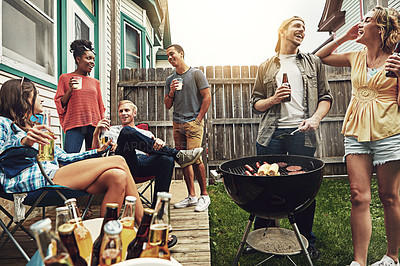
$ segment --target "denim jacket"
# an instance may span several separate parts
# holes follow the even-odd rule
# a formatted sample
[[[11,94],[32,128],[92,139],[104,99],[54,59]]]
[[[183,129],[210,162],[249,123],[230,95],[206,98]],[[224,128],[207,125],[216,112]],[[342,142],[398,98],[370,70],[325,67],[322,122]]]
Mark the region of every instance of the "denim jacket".
[[[276,76],[280,68],[280,62],[279,55],[277,54],[270,58],[259,66],[252,94],[251,101],[253,112],[257,114],[263,114],[259,127],[257,142],[262,145],[267,147],[277,126],[277,121],[280,117],[280,104],[275,105],[263,112],[257,110],[253,107],[257,101],[273,96],[277,87],[276,80]],[[325,72],[325,68],[319,57],[309,53],[304,53],[298,52],[296,59],[297,64],[302,76],[304,87],[303,99],[304,111],[304,119],[311,117],[316,110],[319,102],[326,100],[332,102],[333,98],[330,92]],[[310,147],[316,147],[319,140],[314,132],[306,132],[305,141],[305,146]]]

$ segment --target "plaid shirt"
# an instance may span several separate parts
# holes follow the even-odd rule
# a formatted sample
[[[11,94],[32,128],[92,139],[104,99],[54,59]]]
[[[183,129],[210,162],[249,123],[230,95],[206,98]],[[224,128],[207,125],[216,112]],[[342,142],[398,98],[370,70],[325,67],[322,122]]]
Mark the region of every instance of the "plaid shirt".
[[[0,183],[3,187],[4,191],[8,193],[27,192],[46,186],[47,184],[46,180],[41,173],[38,165],[35,161],[35,164],[23,170],[17,175],[12,178],[6,178],[5,174],[0,167]],[[10,119],[0,116],[0,153],[11,147],[21,147],[21,140],[28,134],[13,123]],[[42,162],[44,168],[47,174],[59,170],[59,163],[66,164],[89,158],[98,157],[100,156],[96,150],[92,150],[80,153],[75,153],[69,154],[56,146],[55,147],[54,161],[50,162]],[[34,144],[34,148],[38,148],[38,144]]]

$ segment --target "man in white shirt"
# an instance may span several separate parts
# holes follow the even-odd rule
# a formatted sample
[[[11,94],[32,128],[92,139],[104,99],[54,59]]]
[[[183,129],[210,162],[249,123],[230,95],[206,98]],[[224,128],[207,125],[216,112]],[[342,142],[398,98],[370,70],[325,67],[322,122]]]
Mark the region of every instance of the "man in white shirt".
[[[113,142],[118,144],[115,153],[124,157],[129,167],[131,172],[134,177],[142,177],[155,176],[155,187],[154,196],[152,204],[153,209],[155,206],[157,192],[166,191],[168,193],[174,167],[174,160],[183,168],[196,162],[201,155],[203,148],[198,148],[191,150],[178,150],[167,147],[164,141],[154,136],[150,131],[144,130],[136,127],[134,118],[137,116],[137,108],[135,104],[127,99],[119,102],[118,108],[119,116],[122,125],[110,126],[108,119],[102,119],[98,124],[94,132],[93,139],[92,148],[100,147],[100,133],[109,129],[109,136]]]

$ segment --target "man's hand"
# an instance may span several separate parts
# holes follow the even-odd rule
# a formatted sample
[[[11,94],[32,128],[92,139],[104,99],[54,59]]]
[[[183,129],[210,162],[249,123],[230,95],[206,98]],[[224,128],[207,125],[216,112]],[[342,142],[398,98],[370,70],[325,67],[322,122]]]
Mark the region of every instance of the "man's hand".
[[[274,104],[278,104],[282,102],[284,100],[290,96],[291,92],[291,88],[285,84],[282,84],[275,92],[275,93],[273,97],[273,102]]]
[[[303,121],[300,125],[301,130],[299,131],[304,132],[309,131],[313,131],[317,130],[318,127],[321,120],[321,119],[317,118],[319,117],[314,116],[312,117],[307,119]]]
[[[154,138],[154,137],[152,138],[156,141],[155,142],[153,146],[153,149],[157,151],[161,149],[165,146],[165,142],[162,140],[158,138]]]
[[[397,77],[400,77],[400,56],[398,55],[390,55],[386,61],[385,70],[387,71],[391,71],[395,73]]]
[[[50,132],[52,132],[51,128],[45,125],[36,125],[34,126],[28,130],[27,135],[27,136],[22,139],[21,142],[22,145],[27,145],[31,146],[35,143],[46,145],[50,143],[49,140],[57,138],[48,134],[44,130],[44,129]]]

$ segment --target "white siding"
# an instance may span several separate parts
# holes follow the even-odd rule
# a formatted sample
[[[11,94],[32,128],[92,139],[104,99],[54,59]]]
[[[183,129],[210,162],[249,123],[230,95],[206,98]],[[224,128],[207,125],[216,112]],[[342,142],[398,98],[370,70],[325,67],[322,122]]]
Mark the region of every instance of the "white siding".
[[[342,10],[346,11],[345,18],[345,23],[338,31],[337,29],[336,36],[338,37],[343,36],[350,28],[361,20],[360,13],[360,6],[359,1],[349,0],[344,0],[342,6],[341,10]],[[363,49],[363,45],[359,44],[354,41],[348,41],[348,42],[342,45],[337,49],[339,53],[345,52],[348,51],[354,51]]]
[[[142,25],[144,25],[145,21],[145,19],[143,16],[143,9],[137,5],[137,4],[130,0],[121,0],[121,11],[135,21]]]
[[[398,0],[389,0],[388,2],[388,6],[391,7],[395,8],[397,11],[400,11],[400,1]]]

